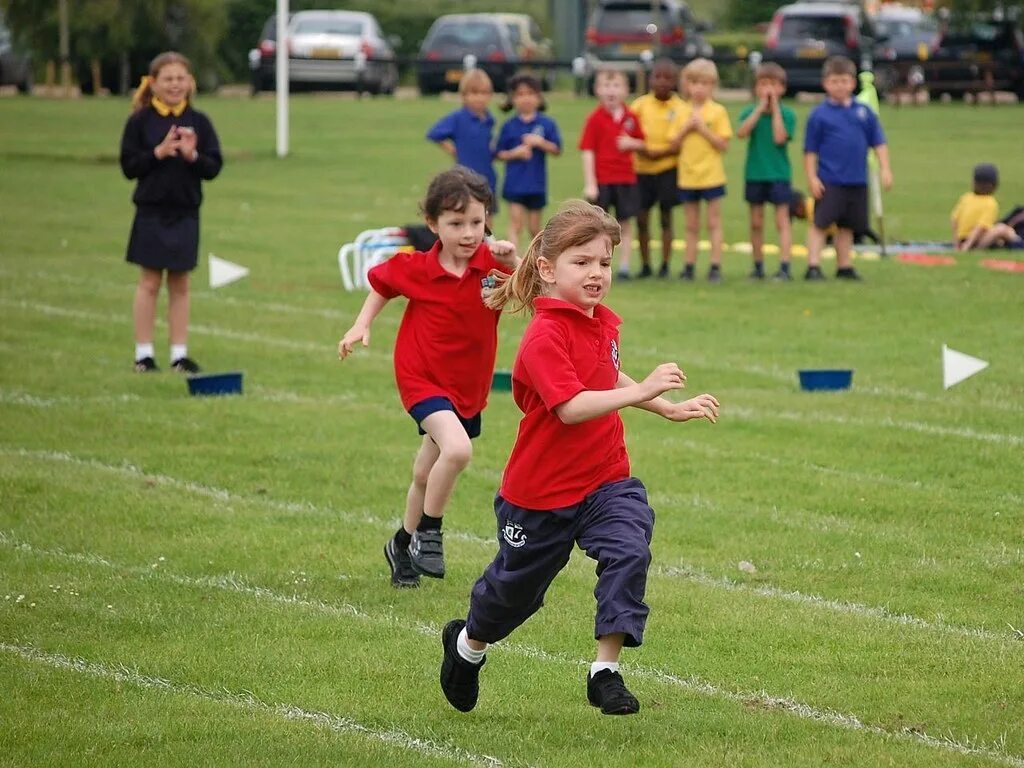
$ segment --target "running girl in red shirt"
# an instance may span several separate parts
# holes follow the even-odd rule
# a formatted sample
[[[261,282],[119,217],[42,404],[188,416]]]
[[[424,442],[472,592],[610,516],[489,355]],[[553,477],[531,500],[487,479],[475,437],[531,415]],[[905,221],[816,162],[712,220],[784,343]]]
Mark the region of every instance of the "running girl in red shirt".
[[[498,554],[473,587],[467,620],[451,620],[441,633],[444,652],[439,681],[446,698],[457,710],[470,711],[477,703],[479,673],[488,644],[502,640],[540,608],[546,591],[577,543],[597,564],[596,658],[587,677],[587,700],[606,714],[637,713],[640,703],[626,688],[617,667],[621,648],[640,646],[649,609],[644,600],[654,518],[643,484],[631,475],[619,410],[631,405],[658,414],[671,421],[717,420],[719,402],[709,393],[675,404],[660,395],[684,387],[686,376],[676,363],[662,363],[639,384],[620,370],[619,317],[602,304],[611,284],[612,250],[620,241],[620,225],[602,209],[582,201],[570,201],[552,218],[530,246],[519,269],[490,296],[490,306],[530,310],[534,316],[524,334],[513,369],[513,397],[524,413],[494,506],[498,520]]]
[[[343,361],[358,343],[369,346],[371,323],[392,297],[404,296],[409,300],[396,339],[394,354],[395,377],[403,405],[417,423],[423,440],[413,465],[413,480],[408,490],[403,525],[384,547],[394,587],[418,587],[420,575],[443,579],[445,571],[441,528],[443,515],[459,474],[467,467],[472,455],[471,439],[481,434],[481,416],[491,384],[497,348],[497,324],[501,311],[484,305],[493,283],[492,270],[511,273],[517,260],[511,242],[484,243],[486,216],[493,198],[487,179],[474,172],[458,166],[433,178],[422,206],[427,225],[440,240],[427,252],[398,253],[368,272],[371,289],[356,320],[339,343],[339,356]]]

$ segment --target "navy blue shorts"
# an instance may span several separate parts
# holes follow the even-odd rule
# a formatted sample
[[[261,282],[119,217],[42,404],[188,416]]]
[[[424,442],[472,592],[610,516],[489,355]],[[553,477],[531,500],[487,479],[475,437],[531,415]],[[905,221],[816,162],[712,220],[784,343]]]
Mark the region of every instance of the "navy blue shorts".
[[[701,189],[692,189],[680,188],[678,191],[678,198],[680,203],[707,201],[711,201],[725,196],[726,192],[726,185]]]
[[[438,396],[429,398],[413,405],[408,411],[418,426],[419,435],[427,434],[420,425],[427,416],[440,411],[452,411],[463,425],[469,438],[477,438],[481,433],[482,420],[480,412],[469,418],[465,418],[458,413],[450,399]]]
[[[614,207],[614,215],[618,222],[633,218],[641,211],[641,202],[639,188],[636,183],[631,184],[599,184],[596,204],[609,213]]]
[[[787,181],[776,181],[772,182],[760,181],[747,181],[745,187],[745,201],[750,204],[761,204],[770,203],[774,205],[789,204],[792,195],[791,184]]]
[[[506,194],[504,198],[508,203],[520,205],[530,211],[537,211],[543,209],[547,204],[547,196],[541,192],[537,194],[513,195]]]
[[[677,182],[677,168],[671,168],[660,173],[654,174],[637,174],[642,210],[649,211],[656,203],[663,212],[671,213],[671,209],[678,203]]]
[[[841,229],[848,229],[854,232],[863,232],[867,230],[869,222],[868,207],[868,193],[866,185],[855,185],[851,186],[826,184],[822,198],[816,203],[814,211],[814,226],[819,229],[826,229],[835,224]]]

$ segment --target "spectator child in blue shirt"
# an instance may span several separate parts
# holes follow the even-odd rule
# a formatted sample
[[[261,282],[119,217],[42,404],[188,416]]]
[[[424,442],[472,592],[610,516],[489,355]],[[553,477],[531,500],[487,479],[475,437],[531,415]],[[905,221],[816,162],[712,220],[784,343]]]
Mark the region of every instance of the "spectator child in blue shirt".
[[[493,93],[492,81],[483,69],[471,69],[464,74],[459,85],[459,92],[463,103],[463,107],[443,117],[429,129],[426,135],[427,139],[436,143],[458,163],[486,177],[494,197],[496,187],[496,177],[492,162],[492,135],[495,121],[488,109]],[[489,213],[497,212],[497,205],[493,203]]]
[[[542,213],[547,201],[547,178],[546,155],[561,155],[562,141],[557,124],[543,113],[546,106],[543,99],[541,82],[533,75],[520,73],[509,80],[509,99],[503,107],[503,112],[514,108],[517,113],[502,125],[496,145],[496,158],[506,162],[502,196],[509,204],[509,223],[508,240],[518,247],[520,233],[525,222],[532,240],[540,230]]]
[[[808,265],[805,280],[824,280],[820,260],[827,229],[834,224],[839,228],[834,240],[837,257],[836,277],[840,279],[859,280],[859,276],[850,263],[854,232],[868,230],[867,149],[874,148],[880,167],[880,182],[888,190],[893,182],[887,145],[878,118],[868,106],[853,101],[852,95],[856,84],[856,65],[847,57],[833,56],[824,62],[822,77],[827,100],[812,111],[807,121],[804,146],[806,174],[810,193],[815,200],[813,225],[808,232]]]

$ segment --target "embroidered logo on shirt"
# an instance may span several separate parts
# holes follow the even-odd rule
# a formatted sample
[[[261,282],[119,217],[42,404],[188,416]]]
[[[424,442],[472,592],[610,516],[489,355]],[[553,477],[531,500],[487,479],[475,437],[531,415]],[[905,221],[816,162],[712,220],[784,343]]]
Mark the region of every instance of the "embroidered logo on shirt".
[[[635,130],[635,122],[632,117],[628,117],[623,121],[623,126],[626,131],[631,132]]]
[[[620,360],[619,347],[616,341],[613,339],[611,342],[611,359],[617,371],[620,370]]]
[[[863,122],[868,119],[867,108],[864,106],[859,106],[856,112],[858,118]]]
[[[536,125],[531,129],[530,133],[539,137],[544,138],[545,134],[545,130],[543,125]]]
[[[519,524],[512,522],[506,522],[502,532],[503,538],[508,545],[515,548],[520,548],[526,544],[527,538],[522,528]]]

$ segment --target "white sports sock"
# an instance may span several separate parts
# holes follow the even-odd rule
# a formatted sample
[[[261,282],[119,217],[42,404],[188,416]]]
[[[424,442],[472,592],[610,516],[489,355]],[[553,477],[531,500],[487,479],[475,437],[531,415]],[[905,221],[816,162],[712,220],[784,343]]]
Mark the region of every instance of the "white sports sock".
[[[590,674],[592,678],[594,676],[600,671],[606,669],[612,672],[619,672],[619,662],[596,661],[591,664]]]
[[[172,364],[177,361],[187,356],[187,344],[172,344],[170,348],[170,360]]]
[[[468,635],[464,626],[457,637],[457,651],[460,657],[473,664],[480,664],[486,653],[486,649],[477,651],[472,648],[468,645]]]
[[[136,343],[135,348],[135,360],[138,361],[148,357],[154,357],[154,345],[151,343]]]

